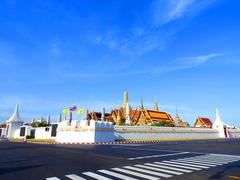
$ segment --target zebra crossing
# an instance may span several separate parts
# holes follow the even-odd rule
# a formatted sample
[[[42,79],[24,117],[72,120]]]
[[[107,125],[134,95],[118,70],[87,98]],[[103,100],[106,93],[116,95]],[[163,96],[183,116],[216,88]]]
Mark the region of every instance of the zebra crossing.
[[[116,167],[109,169],[101,169],[94,172],[83,172],[79,174],[71,174],[65,175],[66,178],[72,180],[85,180],[89,179],[106,180],[118,179],[129,180],[145,179],[152,180],[156,180],[165,178],[169,178],[175,176],[179,176],[184,174],[207,169],[219,166],[238,161],[240,160],[240,156],[229,155],[215,154],[207,154],[203,155],[200,155],[192,157],[180,158],[171,160],[167,160],[156,162],[140,164],[136,164],[131,166]],[[45,180],[61,180],[60,178],[56,177],[50,177]]]

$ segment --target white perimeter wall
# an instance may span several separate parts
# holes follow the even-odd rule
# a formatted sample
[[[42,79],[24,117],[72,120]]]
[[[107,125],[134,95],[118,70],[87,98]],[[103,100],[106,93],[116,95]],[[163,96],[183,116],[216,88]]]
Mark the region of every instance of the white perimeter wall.
[[[115,132],[114,131],[115,140],[143,140],[150,139],[148,140],[165,139],[171,138],[176,139],[201,139],[214,138],[218,138],[219,134],[217,130],[213,129],[203,128],[195,128],[175,127],[161,127],[141,126],[114,126]]]
[[[86,143],[107,142],[113,142],[114,140],[114,131],[112,123],[92,120],[90,121],[90,125],[88,125],[88,121],[82,119],[79,123],[75,120],[73,120],[71,125],[66,121],[59,123],[57,130],[56,142],[65,143]]]
[[[37,127],[39,128],[34,128],[35,130],[35,139],[55,139],[55,137],[51,137],[51,127],[47,127],[49,128],[49,131],[44,130],[47,128],[45,127]]]
[[[95,132],[93,131],[57,131],[56,142],[66,143],[70,143],[87,142],[91,143],[95,142]]]
[[[230,129],[232,130],[228,130],[229,137],[232,138],[240,138],[240,129]]]

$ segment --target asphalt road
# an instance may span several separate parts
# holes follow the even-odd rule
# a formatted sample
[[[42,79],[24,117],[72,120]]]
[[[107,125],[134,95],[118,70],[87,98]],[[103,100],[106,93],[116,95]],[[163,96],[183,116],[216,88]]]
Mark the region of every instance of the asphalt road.
[[[99,145],[45,145],[14,143],[0,143],[0,180],[42,180],[46,179],[50,180],[69,179],[79,180],[84,179],[99,179],[103,180],[114,179],[162,179],[166,178],[171,179],[195,179],[199,180],[210,179],[240,179],[240,140],[236,141],[212,142],[173,144],[164,144],[160,143],[146,144]]]

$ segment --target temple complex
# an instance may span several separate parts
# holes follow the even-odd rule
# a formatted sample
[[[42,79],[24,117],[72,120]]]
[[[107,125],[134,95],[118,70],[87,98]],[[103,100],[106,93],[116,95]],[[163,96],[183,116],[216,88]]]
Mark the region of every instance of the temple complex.
[[[110,113],[106,113],[104,108],[104,112],[97,112],[93,111],[87,113],[87,119],[89,120],[93,119],[94,120],[105,121],[112,122],[117,125],[124,125],[122,124],[131,125],[142,125],[163,124],[167,124],[171,126],[178,126],[182,127],[189,126],[188,122],[183,122],[179,117],[178,113],[176,113],[176,117],[174,120],[172,117],[169,113],[161,111],[159,111],[158,102],[157,103],[157,98],[155,98],[154,109],[146,109],[143,102],[142,97],[140,107],[135,109],[131,107],[128,101],[128,92],[124,90],[123,104],[121,107],[112,109]]]

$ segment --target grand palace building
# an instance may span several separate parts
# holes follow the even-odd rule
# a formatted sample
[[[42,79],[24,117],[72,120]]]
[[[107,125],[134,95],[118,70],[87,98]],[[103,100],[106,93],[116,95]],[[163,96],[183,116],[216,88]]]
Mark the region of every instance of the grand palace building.
[[[87,113],[87,119],[90,120],[92,119],[97,120],[112,122],[117,125],[122,125],[126,124],[131,125],[144,125],[149,124],[147,125],[159,124],[167,126],[188,126],[188,122],[183,122],[179,117],[178,112],[176,112],[176,116],[174,120],[171,115],[167,112],[159,111],[157,100],[155,101],[154,105],[154,109],[145,109],[144,105],[142,100],[140,108],[136,108],[136,109],[132,108],[128,101],[128,93],[126,90],[124,93],[124,97],[123,104],[121,107],[112,109],[110,113],[106,113],[104,108],[102,112],[97,112],[93,111]]]

